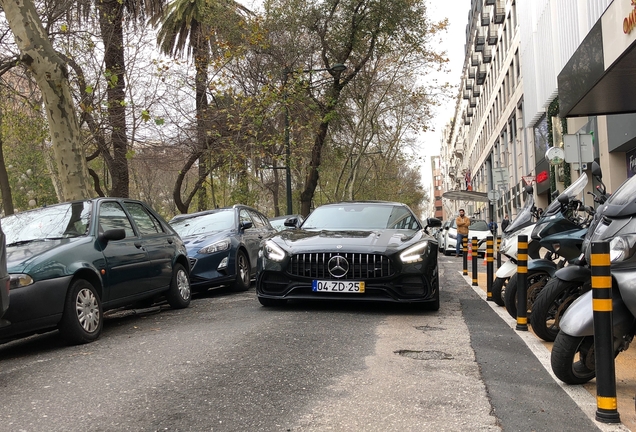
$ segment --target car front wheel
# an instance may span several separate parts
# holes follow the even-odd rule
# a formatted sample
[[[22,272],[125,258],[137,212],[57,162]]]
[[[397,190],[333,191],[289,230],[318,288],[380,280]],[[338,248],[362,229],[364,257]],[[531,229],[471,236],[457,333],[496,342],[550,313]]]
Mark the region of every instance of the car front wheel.
[[[91,342],[95,340],[100,336],[103,326],[103,316],[101,302],[99,297],[93,285],[89,282],[83,279],[79,279],[72,282],[69,288],[65,302],[62,318],[59,324],[59,329],[62,336],[69,344],[82,344]]]
[[[238,250],[236,257],[236,276],[235,280],[232,285],[232,289],[236,291],[245,291],[249,289],[251,281],[250,266],[249,260],[246,255],[242,250]]]

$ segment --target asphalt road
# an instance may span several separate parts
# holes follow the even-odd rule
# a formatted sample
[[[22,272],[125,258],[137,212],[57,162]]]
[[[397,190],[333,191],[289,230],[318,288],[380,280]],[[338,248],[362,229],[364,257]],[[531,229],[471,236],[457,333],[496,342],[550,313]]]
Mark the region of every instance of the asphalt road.
[[[550,376],[516,332],[508,326],[460,275],[460,259],[440,256],[442,283],[442,305],[439,312],[422,312],[416,307],[362,304],[293,303],[284,308],[261,308],[253,289],[244,293],[212,292],[194,299],[189,309],[175,311],[163,306],[160,312],[142,314],[118,313],[107,319],[103,336],[96,343],[68,348],[55,332],[0,345],[0,430],[5,431],[435,431],[578,431],[599,430],[596,424]]]

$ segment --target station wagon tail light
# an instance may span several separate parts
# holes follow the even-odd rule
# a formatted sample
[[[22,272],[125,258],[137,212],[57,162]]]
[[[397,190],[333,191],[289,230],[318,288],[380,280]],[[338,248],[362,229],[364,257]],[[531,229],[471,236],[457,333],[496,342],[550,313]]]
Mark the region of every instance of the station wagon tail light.
[[[419,243],[415,245],[410,247],[400,254],[400,259],[405,263],[411,263],[416,262],[424,260],[423,259],[422,255],[424,251],[428,249],[428,243],[426,240],[425,242]]]
[[[10,277],[10,289],[14,289],[23,287],[28,286],[34,283],[33,279],[28,275],[26,274],[11,274]]]
[[[285,253],[283,249],[274,242],[269,239],[265,244],[263,249],[264,251],[265,257],[274,261],[281,261],[285,258]]]
[[[198,251],[199,254],[208,254],[226,250],[230,248],[230,241],[227,239],[220,241],[207,246],[203,248]]]

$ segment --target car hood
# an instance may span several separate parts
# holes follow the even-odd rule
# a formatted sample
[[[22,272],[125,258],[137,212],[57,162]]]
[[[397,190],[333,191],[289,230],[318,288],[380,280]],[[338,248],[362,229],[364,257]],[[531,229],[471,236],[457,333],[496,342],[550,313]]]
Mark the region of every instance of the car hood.
[[[181,238],[188,252],[197,251],[202,248],[213,243],[221,240],[230,236],[235,232],[232,230],[223,230],[219,231],[213,231],[195,235],[190,236],[182,237]]]
[[[66,249],[80,242],[91,241],[85,237],[79,238],[72,238],[52,240],[36,241],[7,247],[7,268],[10,273],[28,273],[33,266],[43,261],[49,259],[53,254],[63,253],[63,249]]]
[[[431,240],[423,231],[387,230],[359,231],[317,231],[289,230],[281,232],[271,239],[292,253],[327,251],[378,253],[384,253],[403,249],[422,240]]]

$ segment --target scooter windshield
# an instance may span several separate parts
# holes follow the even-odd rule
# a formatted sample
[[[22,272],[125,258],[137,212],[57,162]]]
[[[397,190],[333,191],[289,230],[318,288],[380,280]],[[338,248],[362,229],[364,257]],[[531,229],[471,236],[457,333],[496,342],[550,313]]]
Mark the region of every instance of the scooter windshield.
[[[535,203],[533,194],[527,194],[523,209],[521,211],[508,227],[506,228],[505,233],[513,233],[520,229],[525,227],[533,223],[533,211]]]
[[[588,181],[587,174],[583,174],[574,182],[567,188],[554,200],[551,203],[544,212],[543,216],[549,216],[557,214],[561,212],[561,200],[568,199],[564,201],[568,202],[575,197],[582,193]]]

